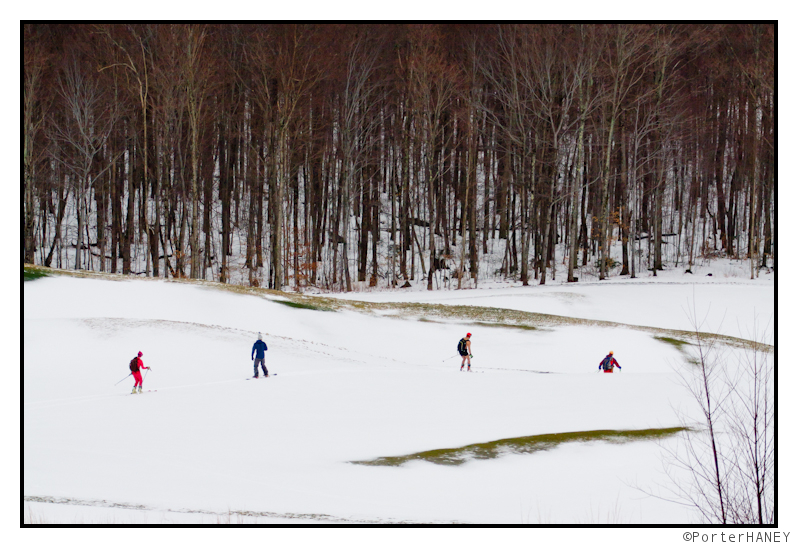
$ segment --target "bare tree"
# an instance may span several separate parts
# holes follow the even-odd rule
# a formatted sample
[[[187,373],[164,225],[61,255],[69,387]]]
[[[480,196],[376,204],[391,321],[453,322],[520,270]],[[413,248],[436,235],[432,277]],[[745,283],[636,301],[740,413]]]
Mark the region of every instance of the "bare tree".
[[[775,418],[772,346],[766,343],[768,333],[756,335],[741,349],[722,348],[721,338],[700,332],[701,324],[693,309],[691,316],[695,332],[696,356],[686,372],[680,372],[684,386],[689,390],[700,411],[699,417],[685,416],[684,443],[668,451],[668,464],[687,473],[687,482],[671,474],[673,485],[669,488],[679,502],[695,508],[705,520],[711,523],[733,524],[774,523],[775,513],[774,496]],[[728,356],[737,352],[736,358]]]
[[[524,50],[529,52],[533,63],[532,70],[522,72],[523,78],[533,100],[533,108],[550,139],[547,157],[548,165],[548,194],[543,197],[541,229],[543,233],[540,284],[545,284],[550,244],[552,211],[555,205],[555,191],[557,187],[564,150],[563,139],[578,122],[581,128],[580,118],[572,115],[572,111],[581,98],[580,108],[586,111],[590,102],[582,88],[584,80],[589,79],[593,63],[585,56],[575,63],[569,54],[574,40],[570,29],[547,26],[536,34],[536,40],[525,44]]]
[[[521,280],[524,285],[528,285],[528,261],[531,227],[530,212],[536,165],[535,143],[532,137],[537,118],[534,111],[530,106],[532,99],[529,87],[530,79],[523,77],[534,70],[532,52],[527,48],[531,43],[531,28],[527,26],[503,25],[496,28],[495,40],[488,46],[483,47],[480,66],[497,104],[493,109],[486,105],[485,112],[491,122],[501,133],[501,138],[498,142],[500,162],[500,186],[497,206],[500,211],[500,238],[504,232],[503,227],[506,223],[507,190],[514,188],[520,191]],[[505,276],[509,273],[510,238],[508,236],[505,251]]]
[[[587,119],[598,104],[598,95],[593,92],[595,74],[598,61],[598,46],[594,31],[579,24],[576,39],[576,48],[574,73],[578,84],[578,96],[577,168],[575,177],[572,181],[571,194],[571,208],[569,222],[570,246],[569,244],[567,281],[571,282],[575,281],[574,271],[577,263],[577,248],[578,240],[577,227],[579,208],[580,192],[585,182],[585,131]]]
[[[775,431],[774,368],[772,347],[764,342],[768,335],[756,336],[756,321],[752,340],[744,349],[736,370],[725,369],[725,383],[733,403],[730,407],[728,429],[732,441],[731,454],[727,456],[730,471],[729,520],[733,523],[774,523],[775,513]]]
[[[415,111],[413,118],[419,122],[420,147],[423,179],[426,185],[426,201],[427,217],[430,229],[430,238],[429,245],[430,261],[427,279],[427,290],[433,290],[433,275],[435,271],[436,249],[434,228],[436,211],[436,192],[440,187],[442,174],[445,167],[440,157],[440,151],[443,147],[444,127],[444,114],[450,107],[456,91],[457,69],[448,62],[443,51],[440,34],[432,25],[421,25],[410,29],[410,51],[408,59],[410,90]]]
[[[137,98],[141,113],[140,119],[142,124],[143,138],[141,156],[143,164],[143,178],[142,183],[139,231],[146,233],[148,243],[147,264],[146,271],[149,276],[151,261],[154,276],[158,277],[158,238],[148,220],[147,191],[150,184],[150,166],[149,162],[150,144],[148,117],[148,108],[150,104],[150,66],[153,62],[151,58],[151,53],[145,45],[145,35],[129,24],[126,29],[129,33],[133,45],[128,45],[114,35],[112,31],[114,27],[107,25],[98,26],[99,31],[119,54],[119,59],[115,62],[100,69],[100,71],[115,68],[122,68],[130,74],[135,82],[133,94]],[[156,201],[155,206],[155,228],[160,232],[158,215],[159,205]],[[145,27],[144,32],[153,30]]]
[[[86,231],[86,250],[91,244],[88,232],[89,212],[88,193],[96,181],[113,165],[113,161],[102,161],[101,155],[118,116],[115,104],[108,100],[97,79],[84,72],[77,59],[72,59],[66,63],[58,79],[57,91],[64,104],[66,116],[61,124],[53,123],[53,138],[58,140],[70,148],[72,153],[61,156],[65,166],[75,177],[76,192],[77,234],[75,264],[75,270],[89,265],[81,261],[84,244],[84,227]],[[88,250],[85,257],[90,257]]]
[[[603,165],[600,215],[601,233],[599,241],[600,279],[607,278],[609,255],[608,243],[611,236],[611,225],[609,192],[611,173],[611,160],[616,138],[616,128],[620,118],[629,105],[628,98],[633,89],[637,87],[648,71],[649,66],[648,51],[648,34],[635,26],[621,25],[614,25],[607,28],[607,38],[606,47],[602,48],[606,73],[606,98],[603,102],[604,108],[604,120],[607,125],[605,144],[605,155]]]
[[[153,134],[155,150],[154,172],[155,186],[161,194],[161,198],[156,200],[156,228],[164,256],[165,274],[180,278],[185,277],[185,241],[190,203],[182,197],[190,195],[186,190],[186,156],[184,132],[187,98],[186,89],[180,77],[183,59],[182,46],[182,29],[175,25],[158,26],[157,38],[154,42],[152,55],[158,62],[153,64],[149,78],[152,94],[152,117],[156,122]],[[160,227],[161,208],[158,203],[163,207],[164,226]]]
[[[199,220],[200,216],[199,205],[199,167],[200,139],[202,130],[201,121],[210,78],[209,66],[206,55],[204,55],[207,30],[204,25],[186,25],[184,30],[182,78],[185,86],[187,98],[187,112],[189,125],[191,160],[191,218],[190,241],[191,254],[190,263],[191,267],[190,278],[204,278],[205,269],[200,266],[205,263],[200,260],[201,254],[199,242]],[[204,207],[210,207],[209,203]]]
[[[374,139],[379,122],[377,97],[379,85],[374,76],[379,67],[378,63],[381,52],[381,45],[365,30],[355,30],[346,41],[345,49],[346,63],[344,87],[341,99],[341,119],[340,123],[342,167],[341,179],[342,199],[342,226],[336,228],[342,239],[343,249],[344,277],[346,284],[346,292],[352,290],[348,266],[348,249],[351,200],[352,192],[356,185],[364,185],[363,174],[369,155],[370,144]],[[368,241],[368,231],[366,226],[362,226],[363,238]],[[361,249],[361,260],[365,266],[365,252]],[[365,269],[361,270],[361,281],[365,280]]]
[[[283,252],[283,210],[284,194],[292,169],[291,142],[293,129],[298,119],[304,114],[301,105],[308,101],[315,86],[325,74],[317,62],[319,49],[324,45],[314,40],[312,29],[296,25],[281,25],[269,33],[259,32],[250,50],[257,77],[255,98],[269,122],[273,140],[273,171],[269,197],[273,287],[280,289],[284,285]]]
[[[33,41],[25,41],[23,83],[23,157],[24,179],[24,232],[22,256],[23,263],[34,263],[36,206],[34,198],[35,191],[34,186],[36,164],[43,157],[44,149],[40,146],[35,146],[48,112],[48,102],[43,97],[42,81],[48,58],[41,43]]]

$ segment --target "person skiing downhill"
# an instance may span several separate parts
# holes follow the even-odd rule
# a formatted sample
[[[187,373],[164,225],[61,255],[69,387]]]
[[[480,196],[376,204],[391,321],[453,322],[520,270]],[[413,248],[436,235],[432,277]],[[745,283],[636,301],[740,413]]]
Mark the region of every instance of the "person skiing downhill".
[[[608,355],[600,362],[599,366],[599,370],[603,369],[605,373],[613,373],[613,368],[617,366],[619,370],[622,369],[616,359],[614,358],[613,351],[610,351]]]
[[[265,365],[265,356],[264,352],[269,349],[262,339],[262,335],[258,332],[258,339],[254,344],[252,350],[252,358],[254,361],[254,378],[259,378],[258,366],[260,365],[263,371],[265,377],[269,377],[268,371]]]
[[[143,380],[140,371],[142,369],[152,369],[149,367],[144,366],[141,358],[143,354],[140,350],[137,356],[131,361],[130,366],[135,382],[132,392],[133,394],[137,393],[137,387],[138,389],[138,393],[141,394],[142,390]]]
[[[458,343],[458,352],[462,357],[462,361],[460,370],[462,371],[467,362],[468,367],[467,371],[471,372],[471,364],[470,360],[472,356],[471,351],[471,333],[467,333],[466,337],[462,338]]]

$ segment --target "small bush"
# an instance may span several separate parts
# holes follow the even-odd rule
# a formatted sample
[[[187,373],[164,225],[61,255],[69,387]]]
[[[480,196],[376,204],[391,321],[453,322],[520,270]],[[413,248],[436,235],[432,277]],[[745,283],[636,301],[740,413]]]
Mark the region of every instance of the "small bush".
[[[622,265],[619,262],[614,260],[612,257],[606,257],[604,259],[607,271],[618,267]],[[595,270],[600,270],[601,263],[601,259],[597,259],[594,263]]]

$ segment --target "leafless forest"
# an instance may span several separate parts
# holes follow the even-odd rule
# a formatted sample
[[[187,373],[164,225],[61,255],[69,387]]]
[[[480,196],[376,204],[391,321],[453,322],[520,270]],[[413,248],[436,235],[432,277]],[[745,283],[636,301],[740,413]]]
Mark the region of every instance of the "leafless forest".
[[[700,258],[723,256],[749,260],[752,278],[760,268],[775,268],[775,24],[609,25],[190,24],[36,25],[23,25],[23,263],[160,277],[186,277],[275,288],[352,290],[353,285],[395,287],[413,281],[433,289],[443,283],[474,286],[480,279],[512,279],[541,284],[556,273],[573,281],[588,264],[600,279],[674,267],[688,269]]]

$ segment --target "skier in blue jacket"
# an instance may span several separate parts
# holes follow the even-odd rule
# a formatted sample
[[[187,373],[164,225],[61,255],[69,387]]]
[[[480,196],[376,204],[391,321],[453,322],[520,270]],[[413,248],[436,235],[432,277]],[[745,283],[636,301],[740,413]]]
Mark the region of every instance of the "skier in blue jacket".
[[[258,339],[254,344],[252,350],[252,358],[254,361],[254,378],[259,378],[258,366],[260,365],[263,371],[264,376],[268,377],[268,371],[265,365],[265,361],[264,360],[265,356],[264,352],[269,349],[262,339],[262,335],[258,332]]]

